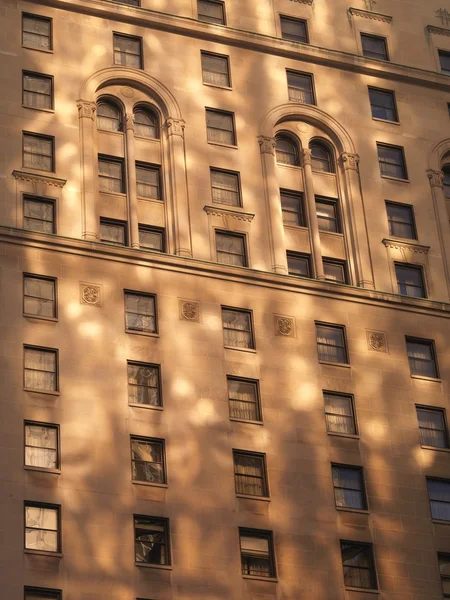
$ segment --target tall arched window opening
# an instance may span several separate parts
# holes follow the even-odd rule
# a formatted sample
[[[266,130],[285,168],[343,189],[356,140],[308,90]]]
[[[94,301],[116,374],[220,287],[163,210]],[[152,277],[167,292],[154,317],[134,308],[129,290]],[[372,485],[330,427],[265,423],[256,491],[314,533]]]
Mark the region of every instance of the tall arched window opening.
[[[155,139],[159,138],[158,121],[155,115],[150,111],[143,108],[137,108],[134,112],[135,134],[136,136],[141,137]]]
[[[294,166],[300,166],[298,146],[294,140],[289,137],[285,135],[280,135],[276,137],[276,158],[278,163],[283,164]]]
[[[113,102],[105,100],[100,100],[97,105],[97,128],[104,131],[113,131],[117,132],[122,131],[122,115],[118,106]]]
[[[329,150],[321,144],[315,142],[310,144],[311,158],[312,169],[317,172],[334,173],[334,166],[331,154]]]

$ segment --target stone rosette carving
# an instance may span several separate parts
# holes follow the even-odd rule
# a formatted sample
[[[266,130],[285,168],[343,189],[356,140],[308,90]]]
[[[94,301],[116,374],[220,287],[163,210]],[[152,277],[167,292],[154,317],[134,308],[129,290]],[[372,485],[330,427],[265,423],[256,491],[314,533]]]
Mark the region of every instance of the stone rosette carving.
[[[385,332],[373,331],[368,330],[367,332],[366,330],[368,346],[369,350],[379,352],[387,353],[388,351],[387,340]]]
[[[200,303],[196,301],[179,299],[179,303],[180,315],[180,319],[195,322],[200,322]]]
[[[81,100],[77,100],[77,105],[80,118],[89,118],[94,120],[96,110],[96,106],[95,102],[87,101],[79,99]]]
[[[80,283],[80,302],[87,305],[101,307],[101,287],[97,285],[93,284],[84,283]]]
[[[392,23],[392,17],[388,15],[383,14],[365,10],[351,7],[349,10],[350,15],[354,16],[358,16],[364,18],[388,23]]]
[[[169,136],[173,135],[177,136],[184,137],[185,120],[177,119],[169,117],[165,122],[165,126],[167,130]]]
[[[427,175],[429,179],[430,185],[432,187],[443,188],[444,182],[444,175],[442,171],[437,171],[433,170],[429,169],[431,170],[427,170]]]
[[[342,153],[340,157],[340,161],[345,171],[346,169],[358,171],[359,160],[359,155],[345,152],[343,153]]]
[[[276,142],[275,138],[269,137],[259,136],[258,141],[260,148],[260,153],[263,154],[270,154],[275,155],[275,152]]]
[[[281,315],[274,315],[275,335],[279,336],[288,337],[295,337],[295,318]]]

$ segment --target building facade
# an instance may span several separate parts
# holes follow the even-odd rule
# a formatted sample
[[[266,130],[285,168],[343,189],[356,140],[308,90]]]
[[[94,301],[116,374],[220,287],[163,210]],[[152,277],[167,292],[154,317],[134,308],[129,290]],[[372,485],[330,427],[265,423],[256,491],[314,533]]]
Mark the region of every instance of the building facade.
[[[440,0],[125,0],[2,0],[0,52],[0,171],[2,179],[0,223],[2,407],[2,532],[0,596],[6,600],[363,600],[439,600],[450,596],[450,446],[447,425],[450,371],[450,13]]]

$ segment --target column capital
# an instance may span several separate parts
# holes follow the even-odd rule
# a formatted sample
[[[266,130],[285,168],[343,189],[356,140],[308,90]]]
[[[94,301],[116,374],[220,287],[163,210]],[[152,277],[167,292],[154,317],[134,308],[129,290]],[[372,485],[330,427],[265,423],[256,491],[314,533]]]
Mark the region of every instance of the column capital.
[[[432,187],[443,188],[444,178],[444,173],[441,171],[437,171],[430,169],[428,170],[427,171],[427,175],[429,179],[430,185]]]
[[[94,121],[96,109],[96,102],[87,101],[80,99],[76,101],[77,103],[79,118],[89,118]]]
[[[177,136],[184,137],[185,121],[181,119],[171,118],[173,117],[168,117],[166,120],[164,125],[166,129],[169,136]]]
[[[339,160],[344,170],[351,170],[358,171],[359,159],[360,161],[359,155],[345,152],[340,155]]]
[[[131,114],[126,114],[125,117],[125,131],[132,130],[130,131],[134,131],[134,116]]]
[[[312,162],[312,154],[310,149],[308,148],[304,148],[301,150],[302,166],[308,165],[311,166]]]
[[[275,155],[276,140],[272,137],[268,137],[260,136],[258,137],[258,141],[260,148],[260,153],[263,154],[270,154]]]

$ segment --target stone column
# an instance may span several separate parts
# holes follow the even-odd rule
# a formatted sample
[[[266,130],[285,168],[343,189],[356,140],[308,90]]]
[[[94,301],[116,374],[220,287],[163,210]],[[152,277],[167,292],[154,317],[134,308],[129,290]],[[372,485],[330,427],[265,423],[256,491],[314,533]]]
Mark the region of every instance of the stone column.
[[[192,247],[188,190],[186,172],[186,161],[184,139],[184,134],[185,122],[182,120],[168,117],[165,123],[164,128],[167,134],[169,150],[169,167],[168,171],[172,186],[173,202],[172,211],[174,222],[174,235],[175,239],[174,248],[174,253],[179,256],[186,257],[192,257]]]
[[[97,167],[98,161],[96,153],[96,127],[95,118],[96,106],[95,102],[85,101],[81,99],[77,101],[80,124],[81,175],[82,227],[82,239],[93,241],[98,241],[98,235],[99,223],[98,223],[96,207],[98,195],[98,171]]]
[[[351,235],[351,246],[354,251],[354,259],[357,282],[357,286],[367,289],[375,289],[369,243],[367,229],[359,172],[359,155],[343,152],[339,158],[339,162],[342,168],[346,192],[348,219],[348,229]]]
[[[134,120],[133,115],[127,114],[125,118],[126,152],[127,189],[127,202],[130,238],[130,245],[134,248],[139,248],[138,210],[137,192],[136,171],[135,149],[134,128]]]
[[[320,235],[317,214],[314,187],[313,176],[311,162],[311,153],[310,149],[306,148],[301,151],[304,176],[305,192],[305,196],[308,214],[308,223],[311,249],[314,267],[315,277],[319,280],[325,280],[325,275],[323,265],[322,253]]]
[[[261,136],[258,139],[261,155],[263,176],[265,184],[265,190],[269,232],[272,271],[281,274],[288,274],[284,229],[279,187],[277,180],[275,156],[275,138],[265,137]]]
[[[447,288],[447,294],[450,297],[450,243],[450,227],[448,206],[450,209],[450,203],[445,196],[443,187],[444,175],[441,171],[430,170],[426,170],[430,184],[437,229],[439,241],[441,249]]]

